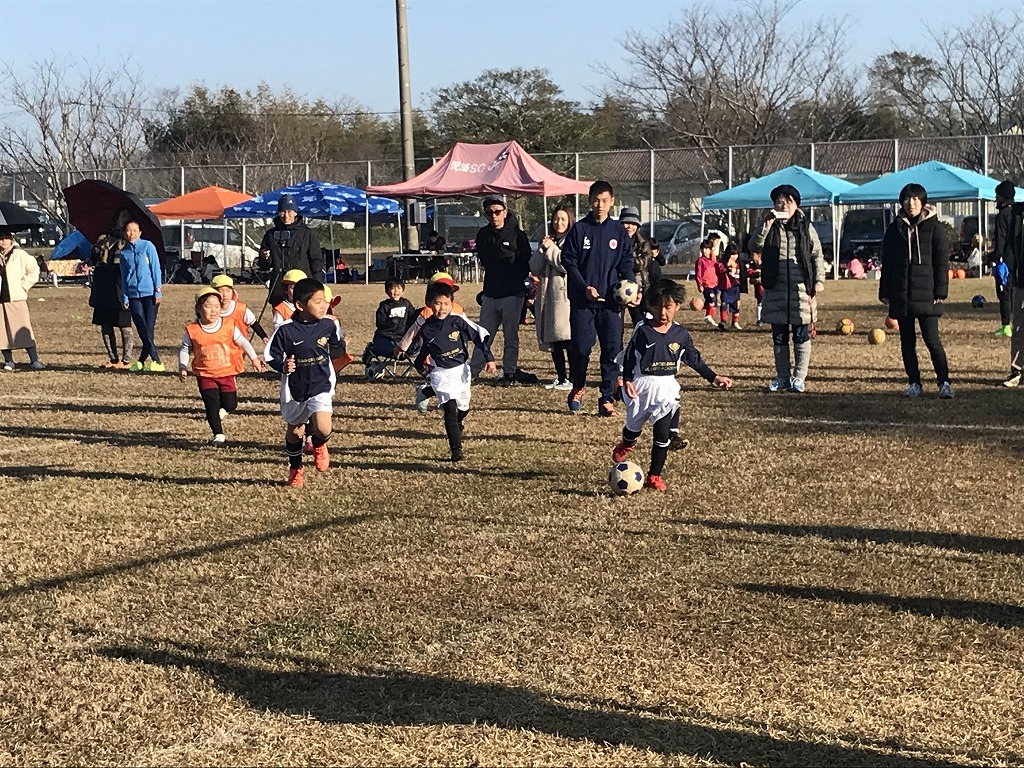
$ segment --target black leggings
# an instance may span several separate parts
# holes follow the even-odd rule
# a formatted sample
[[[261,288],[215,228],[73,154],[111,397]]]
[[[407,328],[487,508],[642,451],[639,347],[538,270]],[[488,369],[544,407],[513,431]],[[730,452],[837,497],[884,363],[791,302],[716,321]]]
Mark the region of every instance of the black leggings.
[[[929,352],[939,386],[950,379],[947,358],[939,336],[939,318],[935,316],[923,316],[916,319],[921,331],[921,336]],[[921,385],[921,377],[916,348],[917,334],[913,317],[899,318],[899,327],[902,355],[908,383]]]
[[[551,354],[556,374],[556,377],[559,382],[568,381],[567,364],[567,360],[569,341],[559,341],[551,343]]]
[[[1011,291],[1009,285],[1002,285],[996,280],[996,294],[999,304],[1001,326],[1006,326],[1011,325]]]
[[[678,428],[677,412],[664,416],[653,424],[653,443],[651,451],[651,459],[649,471],[649,475],[661,475],[665,464],[671,439],[671,433],[673,429],[673,422],[676,429]],[[631,446],[635,444],[642,432],[634,432],[624,427],[622,431],[622,439],[625,444]]]
[[[461,451],[462,443],[462,427],[465,416],[469,413],[468,409],[464,410],[458,409],[456,400],[448,400],[443,404],[444,422],[445,429],[449,444],[450,449],[453,454]]]
[[[204,405],[207,420],[214,435],[223,434],[223,427],[220,412],[222,407],[227,413],[233,413],[237,410],[238,401],[237,392],[223,392],[217,388],[200,389],[201,395]]]

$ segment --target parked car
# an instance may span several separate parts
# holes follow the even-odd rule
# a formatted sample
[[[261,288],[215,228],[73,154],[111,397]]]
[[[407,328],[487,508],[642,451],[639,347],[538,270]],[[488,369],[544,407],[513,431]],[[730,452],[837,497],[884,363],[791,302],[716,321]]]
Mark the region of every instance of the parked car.
[[[243,247],[241,232],[230,225],[225,229],[224,224],[202,222],[184,225],[184,238],[180,224],[161,226],[168,262],[172,267],[180,259],[190,259],[190,252],[201,252],[203,259],[213,257],[220,268],[236,276],[242,274],[242,259],[244,255],[245,269],[249,268],[258,256],[259,245],[248,234]],[[224,244],[225,235],[227,240],[226,252]]]
[[[847,211],[843,218],[839,251],[839,266],[845,268],[855,253],[861,261],[880,258],[881,246],[886,228],[893,219],[892,210],[887,208],[864,208]]]
[[[680,221],[677,226],[667,244],[662,244],[662,249],[667,264],[674,264],[693,263],[699,253],[699,244],[701,240],[701,230],[699,222],[687,221]]]
[[[25,210],[37,216],[41,225],[15,234],[19,245],[27,247],[53,247],[63,239],[64,234],[61,228],[43,211],[37,209],[25,207]]]

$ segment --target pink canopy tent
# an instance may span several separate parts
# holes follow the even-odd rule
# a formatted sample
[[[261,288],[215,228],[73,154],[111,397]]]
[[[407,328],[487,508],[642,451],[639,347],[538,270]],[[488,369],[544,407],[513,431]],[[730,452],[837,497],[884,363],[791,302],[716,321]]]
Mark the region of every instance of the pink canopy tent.
[[[448,197],[494,193],[517,195],[541,195],[547,197],[588,193],[590,182],[572,179],[555,173],[530,156],[516,141],[494,144],[456,143],[448,153],[428,169],[410,180],[396,184],[371,186],[366,189],[368,194],[396,197]]]

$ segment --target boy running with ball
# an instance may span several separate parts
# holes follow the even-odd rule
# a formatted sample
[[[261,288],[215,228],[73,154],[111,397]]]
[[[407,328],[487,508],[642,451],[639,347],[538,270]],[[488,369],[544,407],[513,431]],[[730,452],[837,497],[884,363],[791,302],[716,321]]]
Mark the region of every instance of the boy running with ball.
[[[680,387],[676,377],[682,361],[716,387],[727,389],[734,383],[730,378],[718,375],[704,363],[686,328],[675,322],[676,314],[685,297],[685,288],[669,280],[662,280],[650,290],[646,300],[651,319],[637,326],[625,350],[623,360],[623,397],[626,407],[626,418],[621,440],[613,449],[612,458],[615,463],[623,462],[634,447],[646,422],[653,424],[653,441],[650,466],[645,485],[659,491],[668,489],[661,476],[670,446],[673,418],[678,411]]]
[[[330,347],[344,343],[337,319],[327,316],[329,307],[323,283],[311,278],[304,278],[295,283],[293,295],[296,310],[292,318],[274,331],[264,352],[264,357],[269,366],[281,374],[281,413],[286,425],[285,444],[290,470],[286,484],[290,487],[302,487],[304,483],[302,464],[304,436],[307,422],[312,422],[312,439],[316,469],[323,473],[329,469],[330,461],[327,443],[332,433],[331,415],[336,376],[331,362]]]

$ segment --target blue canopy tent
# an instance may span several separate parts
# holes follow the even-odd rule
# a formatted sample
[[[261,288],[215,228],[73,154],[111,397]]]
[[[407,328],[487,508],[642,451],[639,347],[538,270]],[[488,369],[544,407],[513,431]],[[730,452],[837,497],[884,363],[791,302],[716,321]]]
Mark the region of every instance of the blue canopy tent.
[[[788,184],[799,190],[802,207],[829,206],[832,211],[833,243],[839,242],[835,207],[840,195],[857,189],[857,185],[840,178],[820,173],[804,167],[793,165],[740,185],[706,197],[702,200],[702,234],[705,210],[735,210],[765,208],[771,205],[770,191],[779,185]],[[838,278],[838,268],[832,273]]]
[[[945,201],[994,200],[997,180],[975,172],[938,161],[929,161],[878,178],[851,190],[840,193],[840,204],[885,203],[899,202],[899,191],[908,183],[918,183],[926,189],[929,201]],[[1024,199],[1024,192],[1018,188],[1016,196],[1018,200]]]
[[[49,260],[74,259],[86,261],[91,257],[92,247],[92,243],[78,230],[74,230],[61,240],[55,247]]]
[[[394,217],[398,220],[403,209],[397,201],[381,197],[367,196],[365,191],[348,186],[315,180],[311,180],[265,193],[251,200],[243,202],[225,209],[224,218],[250,218],[273,219],[277,214],[277,204],[282,195],[288,194],[293,197],[299,214],[308,218],[336,221],[363,221],[366,226],[366,259],[365,278],[368,282],[371,258],[369,242],[369,227],[372,222],[380,222]],[[331,232],[333,250],[333,226]]]

